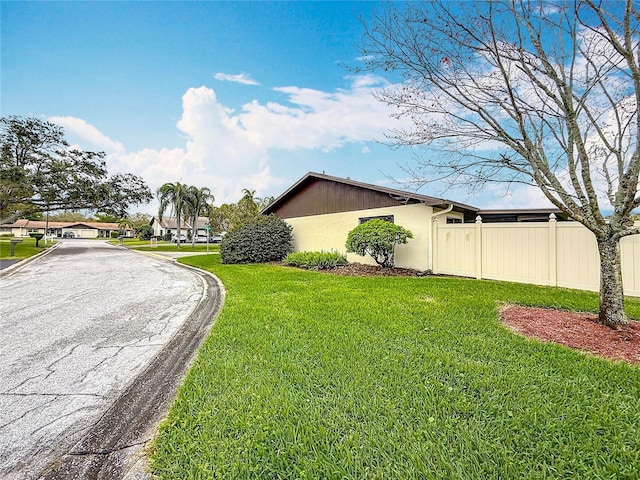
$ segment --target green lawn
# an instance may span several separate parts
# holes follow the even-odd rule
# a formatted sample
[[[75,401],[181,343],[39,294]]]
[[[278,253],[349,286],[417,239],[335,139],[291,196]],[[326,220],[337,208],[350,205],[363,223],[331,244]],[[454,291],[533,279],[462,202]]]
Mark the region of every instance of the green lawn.
[[[259,479],[500,479],[531,478],[640,479],[640,367],[601,360],[563,347],[520,338],[501,327],[497,319],[497,307],[504,302],[592,311],[597,309],[597,295],[590,293],[497,282],[447,278],[351,278],[270,265],[222,266],[217,255],[180,260],[215,272],[228,292],[223,310],[189,373],[158,436],[152,456],[152,471],[162,479],[254,478]],[[640,319],[640,300],[628,300],[628,313]]]
[[[156,246],[151,246],[150,241],[149,240],[129,239],[124,239],[124,246],[131,249],[145,251],[169,251],[192,252],[207,252],[207,243],[197,243],[192,247],[190,242],[181,243],[179,250],[175,243],[159,241]],[[218,252],[220,247],[219,244],[209,243],[209,252]],[[119,240],[111,240],[108,242],[114,245],[119,245]]]
[[[15,246],[14,256],[10,256],[10,237],[0,237],[0,259],[8,259],[12,260],[17,259],[24,259],[37,254],[49,247],[51,247],[54,243],[45,244],[45,240],[41,239],[37,248],[35,246],[35,238],[22,238],[23,241]]]

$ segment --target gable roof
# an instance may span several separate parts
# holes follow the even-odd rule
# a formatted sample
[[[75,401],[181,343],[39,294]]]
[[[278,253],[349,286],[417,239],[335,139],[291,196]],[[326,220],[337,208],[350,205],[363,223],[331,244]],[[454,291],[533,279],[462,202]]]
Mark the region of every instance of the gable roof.
[[[287,218],[367,209],[402,205],[414,203],[420,203],[437,208],[445,208],[453,204],[454,210],[470,213],[478,212],[478,208],[444,199],[380,186],[313,172],[309,172],[259,213],[267,215],[273,213],[282,218]]]
[[[168,229],[177,229],[177,219],[174,217],[164,217],[163,215],[162,219],[158,219],[158,217],[153,217],[150,222],[150,225],[154,225],[155,222],[159,223],[160,227]],[[181,228],[188,228],[182,220],[181,224]]]

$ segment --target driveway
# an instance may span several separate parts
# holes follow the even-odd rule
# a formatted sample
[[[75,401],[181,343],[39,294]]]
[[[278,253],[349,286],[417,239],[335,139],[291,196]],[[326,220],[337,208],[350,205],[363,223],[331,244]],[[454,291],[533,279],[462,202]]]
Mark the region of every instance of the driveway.
[[[0,280],[0,473],[2,479],[72,478],[141,478],[139,456],[144,445],[152,436],[154,427],[164,414],[193,354],[206,334],[222,302],[222,291],[214,278],[168,261],[133,252],[97,241],[72,240],[62,242],[54,251]]]

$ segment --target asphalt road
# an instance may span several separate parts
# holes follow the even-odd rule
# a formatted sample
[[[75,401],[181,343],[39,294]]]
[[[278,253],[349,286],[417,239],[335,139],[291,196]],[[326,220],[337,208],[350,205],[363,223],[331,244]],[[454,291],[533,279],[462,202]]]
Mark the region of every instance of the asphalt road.
[[[128,450],[138,451],[151,437],[154,426],[164,413],[193,353],[205,335],[221,302],[219,285],[209,277],[165,260],[132,252],[97,241],[72,240],[63,242],[52,252],[0,280],[0,479],[68,478],[123,478],[136,462]]]

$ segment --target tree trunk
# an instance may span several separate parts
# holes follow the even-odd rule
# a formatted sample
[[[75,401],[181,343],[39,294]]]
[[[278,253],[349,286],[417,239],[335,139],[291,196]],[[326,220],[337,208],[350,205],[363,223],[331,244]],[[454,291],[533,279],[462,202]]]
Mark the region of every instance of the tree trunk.
[[[196,233],[196,229],[195,224],[196,226],[197,217],[192,217],[191,222],[192,227],[191,230],[192,235],[191,244],[192,248],[195,247]]]
[[[176,245],[179,250],[181,246],[180,244],[181,226],[180,217],[181,216],[177,215],[177,225],[176,244]]]
[[[620,247],[619,239],[608,235],[601,238],[597,238],[597,242],[600,256],[600,298],[599,323],[615,328],[621,325],[629,322],[624,309],[624,300],[622,279]]]

